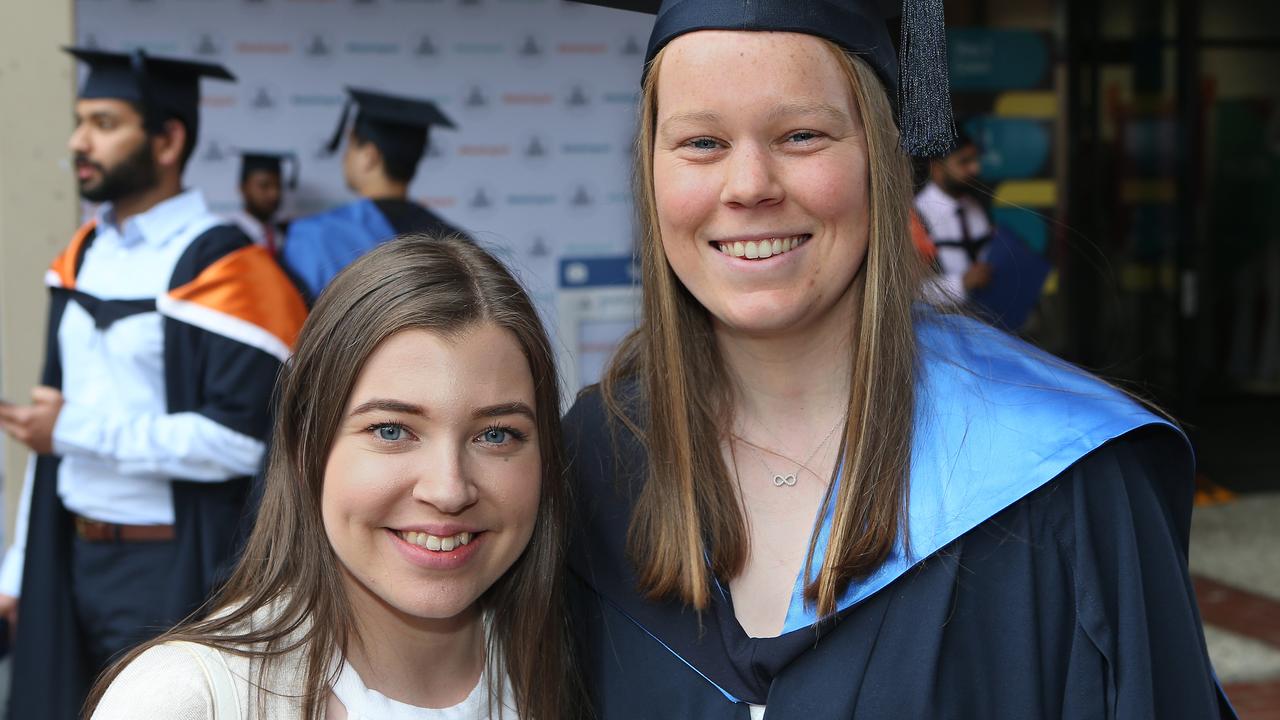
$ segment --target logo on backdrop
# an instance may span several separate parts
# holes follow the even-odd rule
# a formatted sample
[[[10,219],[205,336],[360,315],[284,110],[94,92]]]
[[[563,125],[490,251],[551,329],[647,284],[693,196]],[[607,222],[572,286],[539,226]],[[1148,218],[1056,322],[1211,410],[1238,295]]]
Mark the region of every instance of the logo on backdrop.
[[[303,45],[303,54],[307,57],[314,59],[329,59],[334,53],[333,41],[318,33],[309,36]]]
[[[433,170],[448,165],[456,154],[452,138],[444,137],[438,137],[434,133],[430,138],[425,157],[428,169]]]
[[[472,84],[463,92],[463,107],[470,111],[479,111],[488,109],[491,104],[491,99],[485,90],[479,84]]]
[[[533,135],[524,146],[523,151],[523,156],[531,162],[537,162],[546,160],[550,156],[550,151],[545,140],[541,136]]]
[[[467,204],[470,209],[478,211],[484,211],[491,210],[494,205],[494,200],[492,194],[487,188],[480,186],[475,189],[468,201]]]
[[[539,43],[537,38],[531,35],[526,35],[524,42],[521,42],[520,47],[515,53],[523,58],[541,58],[546,52]]]
[[[272,89],[263,85],[251,88],[247,103],[249,108],[256,113],[268,113],[276,111],[280,106],[279,94]]]
[[[193,42],[193,52],[196,56],[203,57],[217,57],[223,53],[224,43],[209,32],[200,32]]]
[[[636,36],[632,35],[627,37],[622,45],[621,54],[625,56],[637,56],[643,54],[643,49],[636,37]]]
[[[201,161],[214,164],[222,162],[226,159],[226,153],[218,141],[211,139],[205,145],[205,149],[199,156]]]
[[[595,204],[595,199],[588,189],[587,184],[579,183],[570,193],[568,205],[572,208],[578,211],[583,211],[591,209]]]
[[[428,59],[437,57],[441,52],[430,36],[424,34],[414,46],[413,53],[414,57],[424,58]]]

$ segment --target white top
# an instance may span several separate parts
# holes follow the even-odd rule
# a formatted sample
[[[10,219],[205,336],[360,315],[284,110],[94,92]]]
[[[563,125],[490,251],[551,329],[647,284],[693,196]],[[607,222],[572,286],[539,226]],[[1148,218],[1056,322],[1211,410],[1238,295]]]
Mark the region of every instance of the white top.
[[[750,716],[751,720],[763,720],[765,714],[766,706],[762,705],[749,705]]]
[[[76,301],[68,301],[58,331],[64,403],[53,431],[54,452],[63,458],[58,471],[58,494],[69,511],[100,521],[125,524],[173,524],[174,516],[170,479],[216,482],[257,472],[265,448],[262,442],[227,428],[195,412],[167,414],[164,356],[164,320],[158,312],[142,313],[117,321],[104,331],[96,328],[92,316]],[[75,288],[100,299],[151,299],[166,294],[177,261],[195,238],[223,220],[210,213],[200,191],[189,190],[127,220],[122,228],[114,223],[111,204],[99,208],[97,230],[77,278]],[[14,541],[0,570],[0,593],[17,595],[20,589],[30,491],[24,486]]]
[[[239,227],[255,244],[268,248],[267,237],[268,230],[273,233],[272,246],[277,251],[283,239],[283,234],[265,226],[256,218],[242,209],[225,215],[225,219]]]
[[[503,705],[495,705],[490,716],[490,703],[486,673],[482,673],[478,683],[463,701],[451,707],[438,709],[422,708],[397,701],[367,687],[352,666],[344,661],[341,672],[333,687],[333,693],[347,710],[348,720],[484,720],[504,718],[516,719],[513,692],[504,672],[503,681]]]
[[[985,211],[977,201],[967,196],[956,198],[949,195],[934,183],[930,181],[915,198],[916,209],[930,236],[937,246],[937,257],[942,273],[937,284],[937,290],[942,296],[933,299],[962,303],[967,297],[963,285],[963,276],[970,269],[972,262],[967,252],[961,247],[939,243],[959,242],[965,237],[960,220],[962,215],[968,227],[970,239],[976,240],[988,236],[992,228]]]
[[[294,720],[301,717],[304,661],[303,648],[270,662],[264,675],[261,662],[206,646],[171,641],[148,649],[127,666],[107,688],[91,720]],[[346,709],[348,720],[517,720],[513,692],[506,674],[502,672],[503,705],[490,707],[487,679],[491,668],[482,673],[478,684],[462,702],[449,708],[423,708],[396,701],[368,688],[350,664],[344,662],[332,691]],[[259,677],[270,692],[265,695],[259,691]]]

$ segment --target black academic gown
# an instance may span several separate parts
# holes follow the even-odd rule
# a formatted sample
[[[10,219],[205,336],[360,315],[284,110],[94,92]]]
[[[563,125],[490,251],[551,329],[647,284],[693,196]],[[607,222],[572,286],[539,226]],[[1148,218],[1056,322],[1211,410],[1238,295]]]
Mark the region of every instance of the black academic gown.
[[[413,233],[423,233],[435,237],[447,237],[451,236],[468,237],[464,231],[452,225],[430,210],[412,201],[404,200],[381,199],[373,201],[375,205],[386,218],[397,234]]]
[[[676,602],[648,602],[639,595],[625,547],[633,500],[647,473],[644,451],[634,436],[608,418],[597,390],[586,392],[570,410],[565,425],[576,511],[570,557],[573,614],[589,688],[601,720],[747,720],[751,704],[767,704],[766,720],[1124,718],[1197,719],[1235,717],[1220,695],[1206,651],[1186,561],[1191,504],[1190,453],[1183,437],[1168,425],[1147,422],[1100,443],[999,511],[976,518],[974,526],[888,579],[860,600],[845,602],[833,622],[803,621],[777,638],[749,639],[736,621],[727,582],[713,588],[711,605],[701,618]]]
[[[98,668],[87,667],[70,588],[72,518],[57,494],[58,457],[44,454],[36,459],[13,666],[10,719],[72,720],[77,717]],[[270,425],[269,401],[282,360],[277,356],[217,332],[166,316],[164,324],[164,360],[167,409],[169,413],[196,412],[246,436],[265,441]],[[198,608],[228,571],[254,513],[246,502],[254,479],[244,477],[216,483],[172,480],[176,540],[176,560],[168,593],[154,599],[159,613],[170,626]],[[303,310],[301,298],[264,250],[238,255],[236,267],[253,269],[254,284],[243,288],[248,305],[261,307],[266,314],[292,312],[295,318],[282,320],[296,334]],[[214,227],[192,241],[176,265],[169,289],[188,286],[202,278],[225,283],[210,266],[253,244],[240,230],[225,225]],[[42,383],[60,389],[62,378],[57,331],[71,294],[66,287],[53,287],[51,297]],[[90,231],[56,262],[72,262],[77,273],[94,234]]]

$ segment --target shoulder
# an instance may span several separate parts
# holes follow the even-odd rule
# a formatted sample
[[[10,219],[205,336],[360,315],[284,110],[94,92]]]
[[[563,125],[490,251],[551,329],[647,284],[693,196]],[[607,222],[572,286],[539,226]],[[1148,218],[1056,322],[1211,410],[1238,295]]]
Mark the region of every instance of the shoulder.
[[[570,440],[574,440],[582,433],[598,427],[606,418],[607,412],[604,403],[600,386],[597,384],[588,386],[579,392],[573,404],[563,418],[566,435]]]
[[[175,268],[175,279],[185,276],[190,279],[218,260],[236,251],[254,244],[249,236],[235,224],[220,221],[195,237],[187,247]]]
[[[1035,444],[1046,453],[1052,443],[1059,442],[1075,451],[1073,460],[1132,429],[1149,424],[1170,424],[1139,404],[1133,397],[1082,369],[981,322],[967,317],[926,311],[917,316],[919,363],[917,391],[929,415],[964,417],[970,430],[979,422],[1006,434],[1036,434]]]
[[[432,232],[442,237],[453,236],[474,242],[467,232],[446,220],[442,217],[428,208],[419,206],[431,224],[435,226],[432,230]]]
[[[620,439],[630,442],[636,441],[634,430],[643,424],[643,395],[639,381],[628,379],[620,382],[613,388],[614,402],[610,403],[606,397],[604,387],[599,384],[589,386],[580,391],[574,403],[563,418],[563,425],[566,439],[571,448],[576,445],[587,445],[606,439]],[[620,418],[611,403],[625,416]]]
[[[214,694],[206,671],[191,646],[183,643],[164,643],[149,648],[122,669],[105,692],[92,716],[93,720],[158,720],[172,718],[191,720],[214,717]]]
[[[1135,558],[1145,557],[1147,565],[1178,561],[1179,555],[1185,559],[1194,490],[1190,452],[1182,437],[1170,428],[1156,425],[1136,429],[1112,440],[1085,454],[1048,482],[983,523],[980,535],[998,544],[1006,544],[1024,531],[1037,556],[1047,552],[1059,555],[1059,562],[1073,568],[1077,590],[1096,597],[1099,585],[1110,587],[1123,581],[1122,565]]]
[[[1107,443],[1076,461],[1059,478],[1071,507],[1071,518],[1077,534],[1102,547],[1113,547],[1131,537],[1136,529],[1144,528],[1178,544],[1186,553],[1194,494],[1194,459],[1185,438],[1169,426],[1152,425],[1133,430]]]
[[[288,231],[290,235],[320,232],[332,227],[340,227],[354,223],[354,215],[359,206],[365,201],[350,203],[329,209],[318,213],[294,219],[288,224]]]
[[[281,252],[282,258],[287,262],[311,259],[330,250],[333,243],[348,241],[353,238],[364,238],[368,233],[356,215],[359,203],[342,206],[320,213],[293,220],[288,225],[285,242]]]
[[[942,211],[954,206],[954,201],[944,193],[934,184],[930,182],[925,185],[915,197],[915,204],[921,213],[926,213],[930,211]]]
[[[637,383],[627,381],[615,388],[617,404],[626,417],[619,417],[610,406],[601,387],[596,384],[584,389],[564,418],[563,425],[567,464],[579,487],[586,494],[594,494],[593,488],[614,487],[618,479],[643,477],[646,459],[643,441],[635,432],[642,424]]]

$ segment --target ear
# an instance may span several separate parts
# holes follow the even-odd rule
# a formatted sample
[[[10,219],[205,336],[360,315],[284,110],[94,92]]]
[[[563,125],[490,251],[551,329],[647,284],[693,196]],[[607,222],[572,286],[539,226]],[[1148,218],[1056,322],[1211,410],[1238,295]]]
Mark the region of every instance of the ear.
[[[366,173],[369,173],[380,170],[383,163],[382,154],[374,142],[370,141],[365,141],[359,148],[360,169]]]
[[[152,138],[153,146],[157,163],[163,167],[172,167],[176,168],[181,166],[183,150],[186,143],[187,135],[187,128],[180,120],[170,119],[164,122],[163,131]]]

